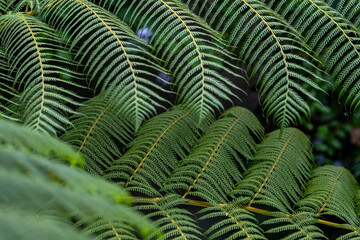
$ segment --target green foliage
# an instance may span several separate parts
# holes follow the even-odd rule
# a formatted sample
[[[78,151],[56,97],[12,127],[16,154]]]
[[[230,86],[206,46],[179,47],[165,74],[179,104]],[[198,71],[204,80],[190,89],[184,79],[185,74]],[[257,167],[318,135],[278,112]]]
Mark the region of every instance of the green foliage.
[[[302,132],[294,128],[288,128],[280,135],[279,130],[269,134],[261,144],[257,147],[256,152],[250,163],[250,167],[245,171],[245,178],[238,183],[233,193],[239,197],[241,202],[250,205],[257,204],[267,205],[283,212],[291,211],[293,204],[299,200],[301,190],[305,182],[309,177],[308,171],[310,171],[312,162],[311,149],[311,143]]]
[[[359,3],[354,0],[262,0],[122,0],[0,0],[0,238],[41,239],[325,239],[331,235],[322,229],[321,224],[341,228],[346,231],[339,240],[360,239],[360,193],[358,184],[349,171],[342,167],[328,166],[317,167],[313,160],[311,139],[293,125],[310,119],[312,105],[319,105],[323,93],[331,95],[329,82],[333,83],[333,90],[345,106],[356,113],[360,104],[360,74]],[[257,88],[264,115],[280,128],[269,132],[251,111],[238,105],[241,94],[247,91],[246,83]],[[338,121],[332,132],[322,127],[317,130],[324,141],[330,141],[338,125]],[[166,75],[172,80],[158,84],[161,75]],[[332,141],[333,151],[340,143]]]
[[[12,239],[16,237],[22,239],[65,239],[69,238],[76,239],[89,239],[73,228],[73,219],[86,219],[94,214],[104,221],[121,221],[123,225],[131,224],[142,231],[150,232],[153,228],[150,224],[126,205],[131,200],[126,192],[122,189],[101,179],[93,177],[82,171],[50,160],[51,155],[58,157],[64,161],[68,160],[79,159],[79,155],[65,144],[57,140],[42,134],[9,123],[1,119],[1,134],[11,133],[20,138],[15,142],[8,141],[4,136],[0,143],[0,186],[1,194],[0,203],[2,210],[0,216],[1,225],[0,230],[1,237],[5,239]],[[21,142],[25,131],[27,138],[31,138],[34,144],[41,144],[43,150],[48,148],[49,152],[39,151],[25,141]],[[5,128],[10,129],[6,133]],[[86,220],[86,224],[92,223]],[[67,151],[65,155],[62,150]],[[18,229],[21,223],[21,230]]]

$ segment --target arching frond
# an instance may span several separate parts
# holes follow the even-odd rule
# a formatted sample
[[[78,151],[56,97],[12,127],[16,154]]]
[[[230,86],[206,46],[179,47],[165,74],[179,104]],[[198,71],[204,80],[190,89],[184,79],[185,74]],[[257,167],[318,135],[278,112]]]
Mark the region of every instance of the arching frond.
[[[267,116],[273,115],[274,122],[282,128],[286,127],[297,122],[303,116],[310,117],[310,109],[307,100],[314,101],[318,101],[309,90],[308,86],[319,91],[323,90],[315,83],[323,80],[315,73],[320,71],[314,65],[315,60],[310,50],[299,33],[274,11],[269,8],[263,3],[257,0],[227,0],[223,1],[197,1],[191,6],[200,8],[200,14],[204,14],[207,21],[217,30],[221,31],[222,34],[227,34],[227,38],[234,49],[233,50],[247,66],[248,75],[252,78],[256,79],[259,87],[259,96],[263,101],[263,108]],[[205,11],[205,3],[207,3],[206,12],[202,13],[201,10]]]
[[[127,3],[132,11],[126,11],[130,14],[122,17],[125,19],[129,19],[130,25],[134,28],[138,29],[146,27],[153,33],[149,43],[155,47],[156,55],[167,62],[165,67],[172,71],[175,85],[178,91],[178,102],[198,113],[200,117],[200,120],[205,119],[208,114],[217,110],[224,111],[222,101],[227,101],[232,102],[233,98],[238,98],[234,92],[238,87],[224,75],[227,75],[239,78],[234,81],[243,80],[241,76],[235,73],[232,69],[237,68],[235,64],[231,61],[231,57],[227,51],[225,42],[220,38],[220,34],[212,29],[200,18],[194,14],[184,5],[176,0],[150,0],[120,1],[106,0],[100,2],[104,6],[119,10]]]
[[[304,194],[304,198],[297,203],[298,210],[312,213],[319,217],[323,215],[332,215],[340,218],[349,224],[356,225],[360,223],[356,213],[355,214],[354,200],[357,188],[356,181],[350,172],[343,167],[331,166],[329,165],[320,167],[314,170],[310,181],[306,184],[306,188]]]
[[[360,74],[359,63],[360,65],[360,42],[358,29],[339,13],[322,1],[316,0],[295,1],[279,0],[268,0],[269,4],[277,11],[281,13],[305,38],[310,47],[320,56],[320,60],[324,62],[326,66],[326,70],[331,76],[334,83],[334,90],[339,89],[339,98],[346,95],[345,102],[350,104],[350,109],[356,109],[360,104],[360,81],[358,81]]]
[[[194,217],[190,212],[185,209],[179,207],[179,205],[185,201],[180,196],[173,194],[168,194],[168,195],[159,199],[142,199],[134,200],[135,206],[134,208],[141,211],[148,212],[147,217],[153,220],[154,224],[158,227],[159,231],[156,231],[149,235],[145,240],[154,239],[160,232],[164,233],[162,237],[155,238],[161,240],[169,239],[180,240],[188,240],[192,239],[197,240],[201,240],[202,233],[201,232],[199,226],[197,226]]]
[[[197,116],[190,111],[177,107],[177,108],[159,115],[149,120],[139,129],[134,140],[129,143],[128,147],[130,148],[123,156],[114,162],[107,172],[106,178],[123,182],[128,189],[132,191],[147,193],[149,197],[159,195],[155,189],[163,186],[163,181],[169,176],[171,171],[177,168],[178,160],[184,158],[190,150],[193,145],[199,137],[200,133],[197,122]]]
[[[360,2],[355,0],[340,1],[332,0],[322,0],[325,2],[330,6],[338,11],[358,28],[359,31],[360,27],[360,21],[359,14],[358,14],[360,10]]]
[[[203,135],[192,149],[189,155],[184,159],[179,162],[180,167],[167,180],[163,190],[175,190],[180,191],[184,199],[188,196],[195,196],[211,202],[220,203],[226,201],[227,197],[226,194],[234,189],[235,183],[242,179],[242,173],[245,169],[247,164],[247,160],[252,157],[256,143],[263,135],[263,129],[261,125],[254,115],[247,109],[239,107],[233,107],[225,112],[220,119],[212,123],[205,131]]]
[[[337,240],[360,240],[360,228],[358,227],[354,227],[353,231],[337,238]]]
[[[84,237],[79,238],[80,232],[76,233],[72,227],[72,219],[80,219],[95,215],[110,221],[117,221],[121,220],[133,225],[143,233],[154,231],[154,227],[137,213],[125,205],[130,199],[126,192],[117,186],[100,179],[91,176],[78,170],[44,158],[26,151],[16,151],[6,146],[0,146],[0,190],[2,194],[0,200],[1,209],[0,222],[7,222],[0,227],[0,233],[2,237],[9,236],[9,240],[17,235],[22,239],[26,239],[36,233],[36,237],[49,236],[44,239],[64,239],[62,232],[78,239],[88,239]],[[19,223],[30,220],[35,220],[30,223],[25,223],[19,232]],[[15,221],[22,217],[20,222]],[[36,220],[32,217],[36,216]]]
[[[18,93],[12,86],[14,82],[13,76],[9,75],[9,70],[10,68],[6,59],[5,53],[0,49],[0,117],[6,118],[11,120],[18,121],[18,119],[17,112],[13,109],[17,104]]]
[[[14,149],[14,151],[19,151],[30,154],[33,153],[40,156],[52,159],[59,160],[67,162],[71,165],[75,165],[84,166],[84,160],[81,155],[77,154],[70,146],[56,139],[31,130],[26,127],[1,119],[0,120],[0,147],[5,147]]]
[[[315,225],[317,221],[312,214],[304,212],[300,212],[302,213],[297,213],[292,215],[288,215],[283,213],[277,213],[278,217],[267,220],[262,223],[262,225],[272,225],[273,227],[265,233],[273,234],[274,238],[275,237],[281,234],[286,234],[286,237],[282,238],[284,240],[295,240],[300,239],[305,240],[324,239],[328,239],[324,235],[321,229]]]
[[[79,221],[75,224],[75,227],[80,229],[83,234],[90,237],[95,240],[104,240],[102,239],[111,240],[135,240],[139,239],[136,233],[136,229],[134,228],[126,222],[122,221],[113,221],[111,222],[105,219],[97,217],[92,217],[88,219],[83,219]]]
[[[156,107],[162,107],[166,100],[158,94],[155,90],[162,91],[162,88],[156,85],[150,78],[156,78],[157,72],[164,72],[155,61],[155,57],[147,51],[148,45],[136,36],[128,26],[106,10],[85,0],[48,0],[44,2],[42,14],[44,19],[51,25],[63,31],[65,35],[69,35],[72,49],[76,49],[76,59],[85,66],[85,70],[96,89],[107,90],[107,96],[111,98],[119,109],[118,112],[129,119],[133,123],[136,130],[138,129],[142,121],[156,113]]]
[[[198,220],[208,220],[214,218],[220,219],[216,223],[209,228],[205,233],[209,240],[216,239],[224,239],[229,240],[242,239],[263,240],[267,240],[264,236],[261,228],[257,225],[257,220],[253,214],[241,208],[235,204],[228,204],[230,205],[224,206],[215,205],[214,207],[209,207],[200,211],[199,214],[205,214]]]
[[[0,23],[4,25],[0,30],[0,44],[5,49],[5,53],[10,63],[10,67],[11,71],[16,71],[16,76],[14,80],[14,84],[19,92],[21,92],[19,102],[22,112],[21,120],[29,127],[49,134],[56,135],[58,130],[63,130],[65,125],[70,124],[65,114],[74,113],[69,106],[77,103],[73,100],[77,97],[69,89],[77,86],[59,76],[62,75],[68,78],[73,78],[73,73],[64,66],[68,66],[68,60],[56,55],[59,52],[63,51],[60,47],[57,37],[52,29],[42,22],[30,16],[21,13],[17,13],[0,16]]]
[[[256,152],[253,158],[250,162],[250,168],[244,173],[245,178],[238,183],[236,188],[233,192],[243,202],[249,206],[256,204],[266,205],[277,209],[285,213],[292,212],[292,207],[300,198],[302,188],[309,176],[312,162],[311,147],[311,143],[305,134],[294,128],[286,128],[281,135],[279,130],[270,133],[260,145],[256,148]]]
[[[121,145],[125,145],[130,140],[133,131],[132,124],[127,121],[117,114],[117,109],[114,103],[114,100],[110,101],[103,96],[98,96],[82,103],[84,105],[76,110],[77,114],[71,118],[72,126],[67,127],[65,135],[60,136],[62,140],[74,146],[77,150],[77,152],[82,154],[85,158],[86,162],[85,169],[91,173],[95,174],[102,175],[104,170],[108,168],[114,160],[121,156]]]

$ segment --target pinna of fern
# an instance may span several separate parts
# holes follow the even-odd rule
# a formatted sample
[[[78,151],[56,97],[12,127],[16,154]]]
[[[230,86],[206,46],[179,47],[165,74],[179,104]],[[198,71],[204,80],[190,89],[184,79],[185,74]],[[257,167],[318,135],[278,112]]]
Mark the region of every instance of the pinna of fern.
[[[280,130],[269,133],[262,143],[257,146],[255,156],[250,160],[249,167],[244,174],[244,179],[238,182],[236,187],[232,193],[236,195],[241,203],[250,206],[259,204],[273,208],[285,213],[292,212],[293,206],[300,198],[301,190],[309,177],[311,168],[313,161],[311,154],[311,143],[305,135],[300,131],[294,128],[286,128],[280,136]]]
[[[150,219],[152,219],[154,223],[158,228],[159,233],[155,231],[146,238],[144,239],[149,240],[154,239],[160,232],[164,232],[163,236],[157,239],[165,240],[166,239],[196,239],[200,240],[202,235],[200,227],[196,223],[195,217],[192,213],[185,209],[181,208],[180,204],[184,203],[186,200],[182,198],[175,194],[168,194],[160,198],[148,199],[143,199],[139,198],[134,200],[136,210],[141,211],[147,212],[146,216]]]
[[[347,19],[355,25],[359,31],[360,25],[360,18],[358,17],[358,13],[360,9],[360,4],[359,2],[354,0],[346,1],[340,1],[328,0],[324,0],[324,2],[326,2],[328,6],[330,6],[335,9],[340,13]]]
[[[132,124],[125,119],[119,114],[117,114],[117,109],[114,103],[114,100],[110,101],[108,97],[107,98],[104,93],[82,103],[83,105],[76,109],[77,114],[73,115],[70,119],[72,125],[67,126],[65,134],[61,135],[60,139],[75,147],[78,153],[82,154],[86,160],[85,169],[88,172],[99,175],[103,175],[103,171],[110,167],[113,161],[122,155],[121,146],[125,146],[130,140],[134,131]]]
[[[242,171],[247,167],[247,160],[251,158],[257,141],[262,138],[263,133],[263,129],[256,117],[247,109],[240,107],[233,107],[228,110],[217,120],[210,125],[205,131],[203,135],[194,146],[188,156],[179,162],[179,168],[175,170],[167,180],[165,185],[162,190],[175,191],[181,194],[184,199],[188,196],[199,197],[207,201],[218,203],[227,201],[226,194],[234,189],[234,183],[242,179]]]
[[[122,19],[126,20],[133,29],[138,29],[146,27],[153,33],[149,43],[154,47],[154,52],[156,56],[165,61],[165,68],[171,70],[177,92],[177,104],[181,104],[198,114],[200,121],[206,118],[207,115],[216,111],[222,112],[224,110],[222,102],[230,102],[240,97],[234,93],[242,91],[235,82],[242,81],[245,79],[236,72],[241,71],[238,67],[230,53],[226,49],[226,43],[218,32],[208,26],[208,24],[189,10],[187,6],[178,1],[173,0],[167,1],[160,0],[142,1],[144,0],[128,1],[116,1],[109,0],[98,3],[104,7],[113,10],[116,15],[127,4],[128,9]],[[223,75],[225,74],[233,77],[233,81]]]
[[[176,107],[145,122],[143,126],[138,131],[135,137],[127,146],[129,149],[122,157],[114,161],[112,165],[107,170],[105,175],[107,179],[112,179],[124,184],[128,190],[138,192],[147,193],[147,196],[158,196],[157,189],[162,187],[164,181],[177,166],[177,160],[185,157],[199,137],[201,130],[213,119],[210,118],[201,125],[197,125],[197,115],[190,111],[180,107]]]
[[[45,0],[40,13],[43,19],[57,29],[62,31],[64,36],[68,36],[68,47],[75,52],[75,59],[82,65],[84,65],[84,71],[88,77],[91,87],[98,91],[102,92],[106,90],[106,97],[110,98],[118,108],[118,113],[125,117],[129,118],[128,120],[134,123],[134,128],[137,130],[144,119],[148,118],[156,114],[156,107],[163,107],[166,101],[159,92],[158,94],[155,90],[163,92],[162,88],[151,81],[151,77],[155,78],[157,72],[165,72],[156,61],[159,61],[148,50],[149,47],[146,42],[138,38],[134,32],[123,22],[115,16],[106,10],[85,0],[59,1]]]
[[[188,0],[187,3],[193,2],[192,9],[199,9],[197,14],[203,14],[206,21],[217,30],[227,37],[234,53],[240,58],[247,68],[249,79],[256,79],[259,93],[259,98],[263,100],[262,106],[267,116],[273,116],[274,123],[283,128],[295,123],[303,117],[310,118],[310,108],[308,102],[319,102],[309,90],[323,91],[316,83],[323,81],[317,73],[321,71],[313,64],[318,62],[300,34],[292,27],[280,16],[261,2],[256,0],[216,1],[195,1]]]
[[[66,79],[75,77],[73,72],[65,67],[68,66],[68,60],[61,57],[55,52],[65,52],[60,46],[59,40],[53,29],[37,19],[22,13],[12,13],[0,17],[0,44],[4,51],[6,57],[9,62],[9,74],[16,72],[12,86],[19,92],[18,105],[15,111],[19,111],[19,119],[26,125],[32,128],[49,134],[56,135],[58,131],[64,130],[64,125],[71,124],[66,115],[67,114],[75,113],[70,106],[78,105],[76,102],[77,96],[69,89],[79,87]]]
[[[11,120],[18,121],[18,117],[16,112],[10,107],[12,106],[16,106],[17,104],[18,92],[12,87],[12,83],[14,82],[13,76],[9,75],[9,66],[5,56],[5,54],[0,48],[0,104],[0,116]]]
[[[279,13],[304,36],[308,45],[317,53],[320,59],[325,65],[327,73],[331,75],[331,79],[334,83],[333,90],[339,90],[339,98],[345,96],[345,103],[349,105],[351,110],[355,110],[360,104],[360,92],[359,94],[360,84],[359,80],[360,72],[358,66],[360,62],[360,48],[358,35],[360,31],[353,24],[340,13],[328,5],[323,1],[316,0],[298,1],[292,1],[282,0],[278,1],[270,0],[266,0],[269,6]]]
[[[9,122],[1,120],[0,129],[0,187],[2,194],[0,201],[2,208],[0,216],[0,236],[10,239],[16,236],[22,239],[36,238],[47,239],[62,239],[70,237],[77,239],[88,239],[85,235],[73,227],[73,219],[83,219],[86,224],[92,223],[85,220],[96,214],[102,221],[123,221],[125,225],[131,225],[141,233],[145,234],[154,231],[154,226],[125,205],[130,201],[129,195],[122,189],[115,185],[91,176],[84,172],[60,163],[59,161],[73,163],[75,159],[82,159],[71,147],[56,139]],[[18,141],[10,141],[15,137]],[[18,224],[22,224],[20,232]]]

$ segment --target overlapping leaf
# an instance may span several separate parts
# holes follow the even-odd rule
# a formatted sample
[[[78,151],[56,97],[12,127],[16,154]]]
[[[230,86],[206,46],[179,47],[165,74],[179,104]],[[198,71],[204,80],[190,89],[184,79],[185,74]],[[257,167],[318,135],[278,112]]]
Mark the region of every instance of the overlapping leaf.
[[[125,1],[116,1],[109,0],[100,2],[103,6],[120,11],[125,6],[132,11],[127,11],[123,19],[128,19],[131,27],[138,29],[147,27],[153,34],[150,40],[150,44],[155,47],[156,55],[165,61],[165,67],[172,71],[175,85],[177,89],[178,95],[177,101],[198,114],[201,121],[211,112],[217,110],[224,111],[223,102],[227,101],[231,102],[238,97],[236,93],[239,89],[233,82],[243,81],[243,78],[234,71],[237,67],[231,59],[233,59],[226,50],[226,45],[220,34],[211,28],[200,18],[194,14],[184,5],[178,1],[174,0],[147,0]],[[235,80],[231,81],[228,76],[232,76]]]
[[[295,1],[281,0],[267,0],[266,2],[276,11],[283,15],[288,21],[292,25],[303,35],[311,48],[315,51],[326,66],[326,72],[330,74],[334,83],[333,90],[339,90],[339,98],[345,96],[345,103],[350,105],[350,108],[354,110],[360,105],[360,80],[359,82],[360,72],[359,68],[360,60],[360,45],[359,30],[348,20],[341,14],[322,1],[316,0]]]
[[[178,160],[185,157],[199,137],[200,130],[197,123],[197,116],[190,111],[177,107],[177,108],[159,115],[147,121],[139,130],[135,138],[128,145],[129,149],[122,157],[115,161],[107,170],[106,178],[122,182],[130,190],[145,193],[149,196],[157,196],[158,192],[155,189],[163,186],[163,181],[169,176],[171,171],[177,168]]]
[[[115,106],[114,101],[109,101],[105,96],[101,95],[84,102],[82,106],[76,110],[77,114],[71,118],[72,126],[68,127],[66,133],[60,137],[62,140],[74,146],[85,158],[86,162],[85,169],[94,174],[103,175],[103,171],[109,167],[115,159],[119,158],[122,154],[121,149],[131,138],[133,130],[132,124],[128,122],[119,115]]]
[[[28,126],[32,128],[49,134],[56,135],[58,131],[64,130],[64,126],[70,124],[66,115],[70,113],[74,113],[70,106],[74,106],[76,97],[70,89],[74,89],[77,86],[68,79],[73,77],[72,72],[65,67],[69,61],[56,54],[63,52],[57,37],[52,29],[42,22],[33,17],[20,13],[2,15],[0,18],[0,43],[3,48],[10,65],[10,72],[16,72],[16,76],[14,80],[14,85],[20,96],[19,102],[21,113],[20,119]]]
[[[242,173],[247,165],[247,160],[251,158],[257,141],[262,138],[263,130],[260,124],[254,115],[246,109],[239,107],[235,107],[226,111],[221,118],[210,125],[206,130],[203,135],[192,149],[189,155],[184,159],[179,162],[180,167],[173,173],[167,181],[163,190],[175,190],[181,192],[184,199],[188,196],[195,196],[211,202],[221,203],[227,200],[226,194],[231,191],[235,187],[234,183],[242,179]]]
[[[310,88],[319,91],[323,90],[316,84],[322,80],[317,73],[320,70],[313,64],[317,61],[312,55],[311,51],[304,41],[300,34],[275,12],[270,9],[264,4],[257,0],[238,0],[236,1],[226,0],[224,1],[197,1],[192,4],[193,8],[199,7],[201,14],[205,14],[206,20],[217,30],[223,34],[227,34],[230,44],[233,46],[233,50],[247,66],[248,75],[252,78],[257,80],[257,84],[259,87],[259,98],[263,100],[263,108],[267,116],[273,115],[274,122],[282,128],[298,122],[303,116],[310,117],[309,101],[318,101],[312,93],[310,93]]]
[[[88,76],[92,87],[101,92],[107,89],[107,97],[111,98],[118,108],[118,112],[133,122],[136,130],[138,129],[143,120],[152,116],[156,113],[156,107],[162,107],[166,101],[157,91],[161,91],[161,87],[157,86],[151,78],[156,78],[157,72],[165,72],[158,65],[154,56],[149,53],[147,44],[136,36],[128,26],[106,10],[85,0],[54,0],[44,1],[42,13],[44,20],[53,26],[62,31],[64,36],[68,36],[70,46],[76,53],[75,58],[84,66],[84,70]]]
[[[281,135],[279,130],[270,133],[260,145],[256,148],[256,152],[253,158],[250,162],[250,166],[244,174],[245,178],[238,183],[233,193],[237,195],[242,203],[250,206],[257,204],[268,206],[279,210],[285,213],[292,212],[293,206],[299,199],[301,194],[302,188],[309,177],[312,162],[311,147],[311,143],[307,137],[300,131],[294,128],[286,128]]]

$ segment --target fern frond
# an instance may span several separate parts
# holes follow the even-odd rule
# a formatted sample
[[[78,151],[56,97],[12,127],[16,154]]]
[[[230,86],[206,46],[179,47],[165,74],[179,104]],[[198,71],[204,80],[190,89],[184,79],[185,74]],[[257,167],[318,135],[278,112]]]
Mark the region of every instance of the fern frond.
[[[154,227],[137,213],[124,204],[129,202],[130,199],[126,192],[117,186],[73,168],[45,159],[37,155],[27,153],[29,152],[16,151],[12,148],[0,146],[0,188],[2,195],[0,202],[2,208],[2,212],[9,210],[17,214],[27,214],[31,212],[30,216],[39,215],[40,221],[36,220],[33,224],[45,233],[49,231],[59,232],[63,226],[58,224],[50,227],[57,227],[46,230],[47,222],[42,222],[41,219],[47,216],[57,218],[62,220],[68,225],[67,230],[72,224],[71,219],[81,219],[96,215],[109,221],[121,220],[133,225],[144,232],[148,233],[154,231]],[[16,233],[22,233],[18,229],[19,223],[13,222],[8,222],[9,226],[7,234]]]
[[[43,18],[58,29],[62,30],[64,35],[69,35],[71,43],[70,49],[76,49],[76,59],[79,59],[79,63],[85,66],[84,71],[89,75],[90,81],[95,85],[95,89],[107,90],[107,97],[111,98],[119,109],[118,112],[124,116],[129,116],[129,120],[134,123],[136,131],[144,119],[148,118],[156,113],[156,107],[162,107],[166,101],[157,91],[163,92],[162,88],[156,85],[150,78],[156,78],[156,72],[164,72],[164,70],[154,61],[155,57],[147,51],[148,46],[144,41],[138,38],[128,26],[106,10],[85,0],[74,0],[70,1],[64,0],[49,0],[44,2],[44,6],[42,12]]]
[[[360,76],[360,71],[358,67],[360,63],[360,38],[358,37],[360,33],[356,27],[339,13],[322,1],[316,0],[296,1],[278,0],[280,1],[268,0],[269,4],[277,11],[281,13],[305,38],[310,47],[319,55],[326,66],[326,72],[331,73],[331,78],[334,82],[333,90],[339,89],[339,99],[346,94],[345,103],[350,105],[350,109],[355,110],[360,104],[360,83],[358,80]]]
[[[163,187],[163,182],[177,166],[178,160],[184,158],[188,153],[200,135],[200,130],[208,124],[204,124],[199,130],[197,122],[197,116],[190,111],[177,107],[172,110],[159,115],[147,121],[139,130],[136,135],[135,139],[128,144],[129,150],[120,158],[114,162],[107,172],[106,178],[123,182],[128,190],[145,193],[149,196],[157,196],[158,194],[155,188]]]
[[[360,21],[359,14],[358,14],[360,10],[360,2],[356,1],[357,0],[340,1],[328,0],[324,0],[327,4],[335,9],[356,26],[359,31],[360,27]]]
[[[18,117],[17,112],[14,108],[17,106],[18,98],[18,93],[12,86],[14,81],[13,76],[9,75],[9,70],[10,68],[6,59],[6,56],[4,52],[0,49],[0,117],[15,121],[19,121]]]
[[[78,165],[83,167],[84,163],[84,160],[82,156],[74,151],[72,147],[56,139],[42,134],[34,131],[24,126],[20,126],[17,124],[1,119],[0,120],[0,147],[5,147],[14,149],[16,151],[26,152],[29,154],[33,153],[40,156],[52,159],[59,160],[67,162],[72,166]]]
[[[305,240],[324,239],[328,239],[324,235],[321,229],[315,225],[317,221],[312,214],[304,212],[300,212],[292,215],[287,215],[283,213],[275,213],[279,216],[276,218],[269,219],[263,222],[262,225],[275,225],[265,233],[272,234],[275,236],[286,233],[288,235],[281,240],[295,240],[300,239]]]
[[[128,122],[116,113],[117,109],[114,104],[114,100],[110,101],[105,96],[97,96],[83,103],[81,107],[76,110],[77,114],[70,119],[72,124],[72,126],[67,127],[65,134],[61,136],[62,140],[74,146],[77,150],[77,152],[82,154],[86,161],[85,169],[92,174],[103,175],[103,171],[109,167],[113,161],[121,156],[120,146],[125,145],[130,140],[133,131],[132,124]]]
[[[165,67],[172,71],[175,84],[177,88],[178,95],[177,102],[196,112],[200,116],[200,120],[205,119],[208,114],[217,110],[221,112],[224,110],[222,101],[232,102],[233,98],[238,98],[234,92],[240,90],[225,74],[241,80],[244,78],[233,71],[238,68],[231,60],[232,58],[226,50],[226,44],[221,38],[220,34],[212,29],[200,18],[194,14],[184,5],[178,1],[174,0],[137,0],[128,2],[130,11],[126,12],[130,14],[122,17],[129,20],[130,24],[133,28],[138,29],[146,27],[153,32],[150,42],[155,49],[156,55],[165,61]],[[115,6],[111,7],[120,11],[124,1],[109,1],[101,1],[101,5],[108,6],[113,3]]]
[[[79,240],[91,240],[79,232],[75,231],[69,220],[66,224],[65,222],[57,220],[54,216],[50,216],[35,214],[31,211],[20,211],[17,209],[3,209],[0,213],[0,234],[3,239],[43,239],[62,240],[66,239]],[[19,230],[19,226],[21,226],[21,230]]]
[[[257,220],[253,214],[241,208],[235,204],[229,204],[226,206],[215,205],[215,206],[206,208],[198,212],[198,214],[205,214],[198,219],[201,220],[208,220],[213,218],[217,218],[217,223],[211,226],[205,233],[209,240],[216,239],[224,239],[229,240],[242,239],[265,240],[267,239],[264,236],[261,228],[257,225]]]
[[[257,84],[259,86],[259,98],[263,99],[263,108],[267,116],[273,115],[274,122],[282,128],[295,124],[304,116],[310,119],[310,110],[309,105],[306,100],[318,102],[314,95],[308,90],[308,86],[318,91],[324,91],[315,83],[323,80],[315,73],[319,71],[313,63],[317,61],[312,55],[311,51],[304,41],[301,35],[282,18],[260,1],[256,0],[238,0],[236,1],[226,0],[224,1],[204,1],[208,3],[205,15],[206,20],[217,30],[221,31],[222,34],[228,34],[227,38],[233,47],[233,50],[247,66],[248,75],[252,78],[257,79]],[[201,10],[205,3],[198,1],[193,4],[193,9],[199,5]],[[238,46],[238,50],[234,48]]]
[[[76,105],[76,95],[69,90],[77,86],[68,80],[62,79],[60,75],[72,78],[74,74],[63,65],[68,66],[67,60],[63,59],[56,55],[56,51],[60,52],[63,51],[60,47],[57,37],[51,28],[33,17],[20,13],[4,15],[0,17],[0,23],[4,24],[0,30],[0,42],[10,62],[11,71],[16,71],[15,83],[14,84],[21,93],[19,101],[23,110],[21,120],[29,127],[49,134],[56,135],[58,130],[64,130],[64,126],[70,124],[66,114],[74,113],[70,106]]]
[[[351,232],[341,236],[336,239],[337,240],[360,240],[360,228],[358,227],[353,227],[353,231]]]
[[[136,229],[131,227],[128,223],[119,221],[115,221],[111,222],[107,220],[97,217],[93,217],[88,219],[83,219],[79,221],[75,224],[75,227],[80,229],[83,234],[90,237],[95,240],[104,240],[102,239],[111,240],[135,240],[139,239],[136,234]]]
[[[157,199],[142,199],[134,200],[135,205],[134,208],[139,211],[148,212],[147,217],[153,220],[154,224],[158,227],[159,231],[156,231],[150,234],[145,240],[153,239],[162,232],[164,233],[162,237],[158,237],[155,239],[163,240],[167,239],[182,240],[194,239],[201,240],[202,234],[198,225],[197,227],[194,217],[190,212],[185,209],[179,207],[179,205],[186,201],[179,196],[174,194],[169,194],[164,197]]]
[[[184,199],[188,196],[196,196],[208,201],[219,203],[226,201],[227,197],[226,194],[234,189],[234,183],[242,179],[242,172],[246,167],[247,163],[247,159],[251,158],[257,141],[263,137],[263,129],[261,125],[254,115],[247,109],[240,107],[233,107],[225,112],[220,119],[211,124],[205,131],[203,135],[192,149],[189,155],[184,159],[179,162],[180,167],[167,180],[163,190],[177,190],[182,192]]]
[[[304,194],[304,198],[297,203],[298,210],[312,213],[319,217],[323,215],[332,215],[340,218],[344,221],[350,224],[355,225],[360,223],[355,212],[354,200],[357,188],[357,182],[349,171],[342,167],[332,166],[322,166],[313,171],[311,179],[307,184]]]
[[[311,143],[305,134],[294,128],[286,128],[280,136],[280,130],[275,131],[270,133],[261,144],[257,146],[255,155],[251,161],[249,169],[244,173],[245,178],[238,183],[233,193],[249,206],[256,204],[266,205],[274,208],[286,213],[292,211],[292,207],[300,198],[302,188],[309,177],[311,165],[313,161],[311,153]]]

